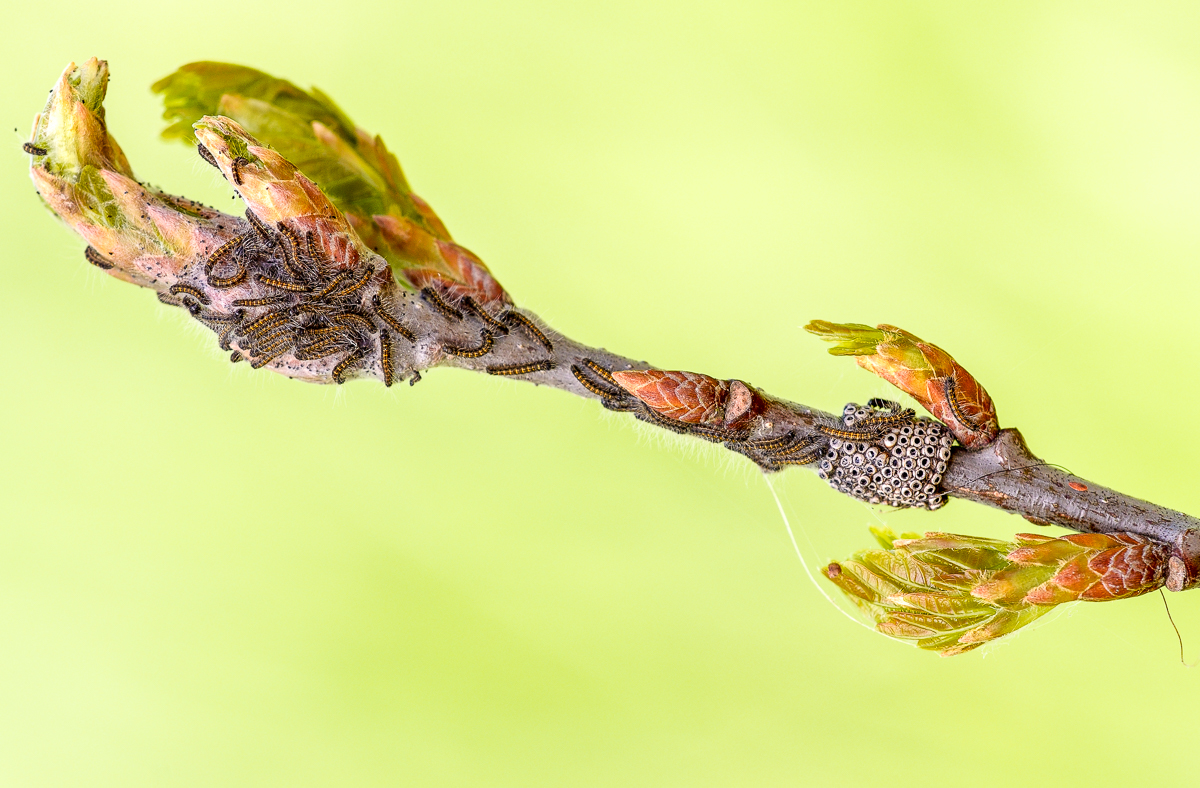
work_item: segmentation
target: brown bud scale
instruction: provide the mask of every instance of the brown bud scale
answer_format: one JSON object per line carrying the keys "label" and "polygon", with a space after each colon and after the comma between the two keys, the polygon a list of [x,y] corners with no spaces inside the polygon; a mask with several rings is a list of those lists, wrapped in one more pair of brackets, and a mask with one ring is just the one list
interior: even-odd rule
{"label": "brown bud scale", "polygon": [[618,384],[661,416],[686,423],[724,424],[724,406],[729,390],[729,383],[706,375],[684,371],[644,370],[628,370],[611,373]]}

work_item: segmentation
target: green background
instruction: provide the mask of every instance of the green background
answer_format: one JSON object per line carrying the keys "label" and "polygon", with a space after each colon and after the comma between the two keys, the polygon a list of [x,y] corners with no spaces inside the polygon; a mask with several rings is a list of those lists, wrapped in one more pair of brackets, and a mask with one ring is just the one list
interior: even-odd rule
{"label": "green background", "polygon": [[[63,66],[96,55],[110,60],[109,123],[141,179],[236,212],[230,189],[189,150],[157,141],[159,108],[148,84],[191,59],[238,61],[328,91],[359,124],[384,136],[418,191],[519,300],[566,334],[665,366],[737,378],[826,410],[890,391],[799,329],[809,319],[895,323],[947,348],[988,386],[1006,426],[1019,426],[1040,456],[1131,494],[1197,514],[1194,327],[1200,200],[1200,12],[1195,3],[702,3],[665,4],[295,3],[261,6],[9,6],[0,40],[0,113],[14,128],[2,166],[0,518],[0,785],[523,786],[1132,785],[1181,780],[1194,771],[1198,674],[1183,667],[1159,596],[1073,609],[1000,645],[946,661],[854,627],[806,580],[763,479],[740,458],[665,440],[564,392],[438,369],[417,386],[314,387],[227,364],[211,339],[147,292],[110,280],[83,261],[82,243],[45,212],[31,190],[19,145]],[[869,546],[868,525],[1006,536],[1035,526],[959,500],[937,513],[873,511],[794,469],[776,482],[812,564]],[[1191,660],[1200,657],[1200,594],[1170,597]]]}

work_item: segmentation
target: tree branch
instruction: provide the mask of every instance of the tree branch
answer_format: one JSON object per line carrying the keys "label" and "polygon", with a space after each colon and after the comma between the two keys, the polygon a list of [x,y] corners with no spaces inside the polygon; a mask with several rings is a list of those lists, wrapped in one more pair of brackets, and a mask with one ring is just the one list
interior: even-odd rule
{"label": "tree branch", "polygon": [[957,450],[941,483],[950,495],[984,504],[1017,514],[1038,525],[1055,525],[1086,533],[1135,533],[1171,546],[1166,586],[1169,590],[1178,591],[1197,586],[1200,570],[1200,519],[1129,496],[1082,479],[1039,459],[1030,452],[1021,433],[1015,429],[1004,429],[992,444],[978,451]]}
{"label": "tree branch", "polygon": [[[247,204],[245,220],[149,188],[138,182],[105,125],[102,104],[107,82],[107,64],[94,60],[63,73],[27,144],[33,180],[46,204],[88,241],[87,259],[113,276],[155,290],[162,302],[184,309],[214,332],[231,357],[307,382],[332,383],[370,376],[390,385],[441,365],[553,386],[674,432],[722,444],[770,473],[797,464],[836,474],[830,462],[858,463],[914,436],[907,455],[913,478],[927,483],[925,492],[904,500],[878,477],[852,492],[857,498],[937,508],[948,496],[971,500],[1021,515],[1031,522],[1093,533],[1144,535],[1171,548],[1165,584],[1177,592],[1200,584],[1200,520],[1083,481],[1032,456],[1016,429],[999,430],[987,393],[942,350],[890,327],[854,327],[842,332],[863,364],[915,395],[942,423],[920,418],[886,401],[846,410],[841,417],[772,396],[742,381],[654,368],[646,363],[573,341],[517,306],[478,258],[454,242],[431,208],[413,193],[381,141],[353,128],[328,100],[290,87],[287,97],[316,119],[291,118],[300,130],[310,129],[318,150],[307,154],[335,185],[337,172],[357,172],[376,189],[367,209],[347,197],[328,196],[290,161],[226,116],[204,116],[194,123],[199,155],[218,168]],[[883,340],[901,336],[936,364],[928,369],[879,362]],[[220,99],[225,109],[268,115],[277,128],[280,110],[225,94]],[[832,335],[847,327],[821,324]],[[949,447],[951,434],[966,446]],[[238,79],[240,67],[222,67]],[[838,456],[838,446],[858,447]]]}

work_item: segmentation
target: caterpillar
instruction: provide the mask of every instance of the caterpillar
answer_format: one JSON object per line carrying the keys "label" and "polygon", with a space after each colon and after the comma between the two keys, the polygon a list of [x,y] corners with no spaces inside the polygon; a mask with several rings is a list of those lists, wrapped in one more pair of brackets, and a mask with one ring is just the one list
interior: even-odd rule
{"label": "caterpillar", "polygon": [[747,441],[743,444],[745,448],[755,451],[767,453],[772,453],[778,450],[790,448],[801,438],[796,432],[789,432],[778,436],[751,441]]}
{"label": "caterpillar", "polygon": [[443,345],[443,350],[452,355],[464,358],[478,358],[483,356],[492,351],[494,343],[493,335],[486,331],[482,331],[480,345],[475,348],[465,348],[449,345]]}
{"label": "caterpillar", "polygon": [[211,328],[215,325],[224,326],[231,323],[238,323],[242,318],[241,311],[231,314],[208,313],[201,316],[200,320]]}
{"label": "caterpillar", "polygon": [[208,258],[206,262],[206,272],[209,272],[231,255],[235,248],[243,239],[244,235],[238,235],[229,239],[212,253]]}
{"label": "caterpillar", "polygon": [[219,169],[219,164],[211,152],[202,144],[197,144],[197,153],[210,165]]}
{"label": "caterpillar", "polygon": [[281,237],[280,244],[284,252],[284,264],[293,278],[311,280],[306,274],[306,268],[299,259],[299,239],[295,231],[282,222],[278,222],[275,226]]}
{"label": "caterpillar", "polygon": [[224,262],[231,257],[234,250],[245,237],[240,235],[230,239],[210,255],[204,267],[209,285],[220,289],[229,288],[241,283],[246,277],[247,273],[245,268],[240,262],[234,261],[238,268],[232,276],[226,277],[216,277],[212,273],[216,266]]}
{"label": "caterpillar", "polygon": [[203,324],[211,330],[218,333],[218,345],[223,350],[230,351],[229,338],[242,318],[240,314],[230,315],[221,315],[211,313],[197,317]]}
{"label": "caterpillar", "polygon": [[717,443],[732,439],[736,440],[737,433],[718,426],[702,424],[694,424],[667,417],[647,408],[628,407],[621,410],[633,410],[635,418],[679,434],[688,434]]}
{"label": "caterpillar", "polygon": [[231,341],[232,337],[236,332],[241,323],[242,315],[239,311],[236,319],[230,322],[229,326],[224,329],[218,336],[218,341],[219,347],[223,350],[229,350],[231,346]]}
{"label": "caterpillar", "polygon": [[85,248],[84,255],[88,262],[103,270],[108,270],[113,268],[114,264],[104,259],[100,252],[90,245]]}
{"label": "caterpillar", "polygon": [[601,404],[605,409],[616,412],[624,412],[637,411],[641,404],[631,398],[605,398],[601,399]]}
{"label": "caterpillar", "polygon": [[958,388],[957,376],[953,374],[944,380],[944,390],[946,401],[953,416],[966,427],[977,432],[981,431],[985,428],[981,426],[964,411]]}
{"label": "caterpillar", "polygon": [[295,231],[282,221],[275,223],[275,229],[290,243],[294,250],[299,251],[299,237]]}
{"label": "caterpillar", "polygon": [[875,430],[868,430],[862,431],[822,424],[817,424],[816,429],[823,434],[828,436],[850,441],[869,441],[878,437],[879,431]]}
{"label": "caterpillar", "polygon": [[266,348],[261,349],[259,357],[252,361],[250,365],[252,369],[259,369],[277,358],[283,355],[293,346],[290,341],[286,340],[277,342]]}
{"label": "caterpillar", "polygon": [[305,341],[322,342],[335,338],[347,341],[351,341],[352,339],[347,327],[338,325],[330,327],[312,328],[305,330],[301,336]]}
{"label": "caterpillar", "polygon": [[297,360],[315,360],[320,359],[341,351],[347,350],[350,343],[336,338],[332,338],[306,347],[296,351],[294,355]]}
{"label": "caterpillar", "polygon": [[280,280],[261,274],[256,274],[255,279],[261,284],[278,289],[298,293],[308,292],[310,288],[306,285]]}
{"label": "caterpillar", "polygon": [[297,280],[312,281],[311,277],[305,275],[306,273],[305,268],[301,263],[294,250],[294,247],[289,243],[281,243],[279,245],[283,252],[283,260],[284,266],[292,279]]}
{"label": "caterpillar", "polygon": [[344,382],[343,375],[349,368],[360,361],[365,353],[360,349],[355,349],[348,354],[332,371],[332,376],[335,382],[340,385]]}
{"label": "caterpillar", "polygon": [[338,298],[345,298],[350,296],[364,287],[375,273],[374,266],[368,266],[366,270],[360,278],[351,285],[337,292],[333,297]]}
{"label": "caterpillar", "polygon": [[779,466],[790,465],[808,465],[821,459],[827,451],[824,447],[819,447],[809,452],[795,457],[791,456],[787,457],[771,459],[772,464]]}
{"label": "caterpillar", "polygon": [[177,283],[169,288],[168,292],[172,295],[188,294],[204,305],[208,305],[212,302],[209,297],[199,289],[187,284]]}
{"label": "caterpillar", "polygon": [[815,448],[823,452],[827,449],[828,443],[819,437],[814,435],[809,435],[799,440],[784,450],[772,454],[772,459],[788,457],[793,456],[798,453],[803,454],[807,454]]}
{"label": "caterpillar", "polygon": [[322,291],[313,295],[310,300],[318,301],[327,297],[337,289],[344,281],[348,277],[353,273],[352,269],[346,269],[329,280]]}
{"label": "caterpillar", "polygon": [[461,302],[461,306],[468,311],[472,313],[496,333],[501,334],[508,334],[508,328],[489,314],[470,296],[465,296]]}
{"label": "caterpillar", "polygon": [[514,310],[508,310],[500,316],[500,320],[505,323],[519,325],[533,338],[545,347],[548,352],[553,352],[553,344],[539,328],[528,318],[524,315]]}
{"label": "caterpillar", "polygon": [[634,413],[635,418],[655,425],[679,434],[688,434],[690,425],[677,420],[664,417],[651,410],[637,409]]}
{"label": "caterpillar", "polygon": [[855,428],[881,433],[892,427],[898,426],[910,422],[915,416],[915,412],[911,409],[902,410],[884,415],[860,417],[855,422]]}
{"label": "caterpillar", "polygon": [[208,282],[211,287],[219,289],[225,289],[234,287],[244,281],[247,275],[246,269],[240,265],[236,273],[229,277],[215,277],[211,275],[208,276]]}
{"label": "caterpillar", "polygon": [[319,265],[323,263],[328,264],[331,262],[321,246],[317,241],[315,233],[311,231],[307,231],[305,235],[307,252],[311,260]]}
{"label": "caterpillar", "polygon": [[256,347],[260,348],[274,344],[275,341],[285,339],[290,342],[294,343],[295,333],[295,328],[286,323],[275,326],[260,333],[252,338],[248,337]]}
{"label": "caterpillar", "polygon": [[535,372],[548,371],[554,369],[554,362],[548,359],[542,359],[531,363],[502,366],[492,366],[486,367],[487,374],[508,376],[529,374]]}
{"label": "caterpillar", "polygon": [[296,331],[291,327],[284,325],[272,329],[250,340],[252,350],[257,353],[269,352],[283,342],[290,346],[295,344]]}
{"label": "caterpillar", "polygon": [[250,164],[249,160],[244,157],[238,156],[232,160],[230,167],[231,167],[231,175],[235,185],[240,186],[243,184],[240,170],[242,166]]}
{"label": "caterpillar", "polygon": [[232,305],[236,307],[260,307],[274,305],[288,301],[290,297],[286,294],[279,294],[272,296],[249,299],[240,299],[232,301]]}
{"label": "caterpillar", "polygon": [[356,326],[369,334],[374,334],[377,329],[375,325],[361,315],[351,312],[345,312],[332,318],[333,324],[347,327]]}
{"label": "caterpillar", "polygon": [[274,243],[274,239],[269,230],[251,209],[247,208],[245,215],[255,232],[265,245],[269,246]]}
{"label": "caterpillar", "polygon": [[36,156],[45,156],[48,154],[48,150],[39,146],[38,146],[31,142],[25,142],[22,147],[25,153]]}
{"label": "caterpillar", "polygon": [[626,392],[620,389],[611,388],[593,381],[588,377],[579,366],[572,364],[570,367],[571,372],[583,387],[593,394],[603,399],[621,399],[627,396]]}
{"label": "caterpillar", "polygon": [[391,338],[388,329],[384,328],[380,330],[380,360],[384,381],[386,387],[391,387],[393,383],[394,373],[391,357]]}
{"label": "caterpillar", "polygon": [[430,287],[425,287],[420,292],[425,299],[447,318],[460,320],[464,317],[461,312],[455,309],[445,302],[439,294]]}
{"label": "caterpillar", "polygon": [[690,433],[709,441],[717,443],[728,441],[732,441],[737,442],[740,438],[746,434],[746,430],[734,431],[721,426],[712,425],[701,423],[690,424],[689,431]]}
{"label": "caterpillar", "polygon": [[617,395],[608,389],[594,382],[584,374],[583,370],[579,366],[572,364],[570,370],[579,383],[587,390],[598,397],[605,398],[616,397]]}
{"label": "caterpillar", "polygon": [[244,336],[249,336],[280,324],[287,321],[288,317],[286,312],[279,310],[267,312],[246,326],[240,333]]}
{"label": "caterpillar", "polygon": [[416,343],[416,338],[412,331],[400,324],[398,320],[384,309],[379,295],[377,293],[372,300],[372,305],[376,315],[396,332],[407,340],[412,343]]}
{"label": "caterpillar", "polygon": [[609,370],[591,359],[583,358],[580,360],[594,373],[608,383],[617,388],[617,390],[624,392]]}

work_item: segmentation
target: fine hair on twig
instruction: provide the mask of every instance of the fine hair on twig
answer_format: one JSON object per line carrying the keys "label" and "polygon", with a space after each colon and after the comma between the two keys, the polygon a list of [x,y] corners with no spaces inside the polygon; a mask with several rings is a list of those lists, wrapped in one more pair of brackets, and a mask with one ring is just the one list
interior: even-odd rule
{"label": "fine hair on twig", "polygon": [[1075,475],[1072,471],[1064,466],[1055,463],[1041,462],[1037,462],[1018,467],[1001,469],[975,478],[970,480],[969,484],[973,484],[978,481],[1000,474],[1013,471],[1018,471],[1036,467],[1051,467],[1059,469],[1071,475]]}

